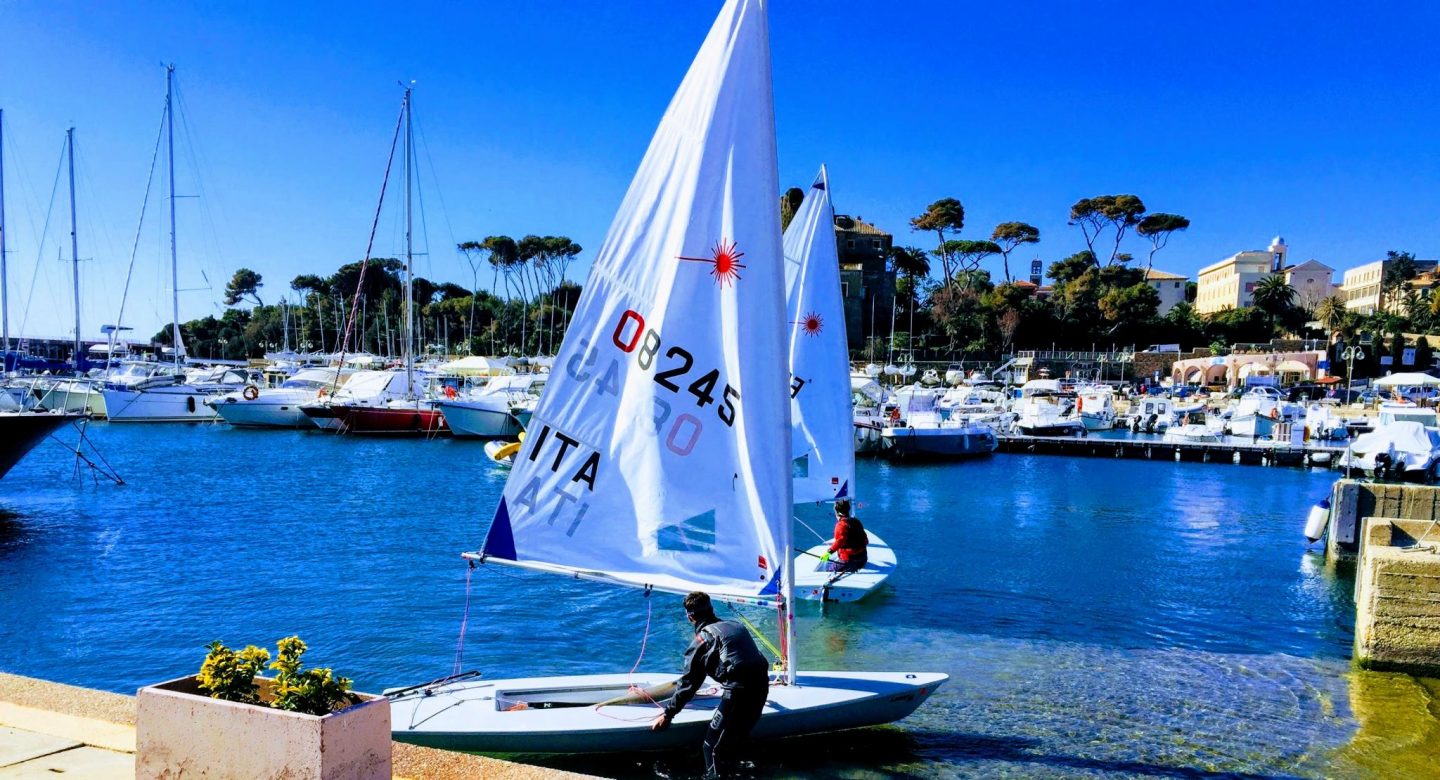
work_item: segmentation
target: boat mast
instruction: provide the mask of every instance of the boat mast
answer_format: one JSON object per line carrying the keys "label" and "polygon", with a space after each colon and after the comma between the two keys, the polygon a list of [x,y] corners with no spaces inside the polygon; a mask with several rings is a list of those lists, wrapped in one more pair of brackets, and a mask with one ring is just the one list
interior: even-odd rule
{"label": "boat mast", "polygon": [[406,253],[404,294],[405,292],[405,323],[404,330],[405,338],[404,353],[406,368],[406,386],[407,398],[413,395],[413,371],[414,367],[413,344],[413,252],[412,241],[413,223],[412,200],[412,170],[411,161],[413,136],[412,117],[413,110],[411,99],[413,87],[406,87],[404,99],[405,116],[404,175],[406,184],[405,197],[405,231]]}
{"label": "boat mast", "polygon": [[175,363],[178,368],[182,361],[182,348],[178,309],[178,266],[176,246],[176,223],[174,155],[173,118],[174,111],[172,102],[174,66],[172,62],[167,68],[166,118],[167,124],[167,146],[169,193],[170,231],[170,249],[172,264],[172,340]]}
{"label": "boat mast", "polygon": [[[6,233],[5,226],[4,191],[3,158],[3,109],[0,109],[0,324],[0,330],[3,330],[3,351],[8,352],[10,348],[10,342],[8,322],[8,293],[7,264],[5,244]],[[0,368],[4,367],[4,360],[0,357]]]}
{"label": "boat mast", "polygon": [[68,169],[71,220],[72,258],[74,309],[75,316],[73,357],[76,373],[80,372],[82,356],[80,315],[80,288],[78,248],[78,229],[76,217],[76,203],[74,161],[74,126],[67,130]]}

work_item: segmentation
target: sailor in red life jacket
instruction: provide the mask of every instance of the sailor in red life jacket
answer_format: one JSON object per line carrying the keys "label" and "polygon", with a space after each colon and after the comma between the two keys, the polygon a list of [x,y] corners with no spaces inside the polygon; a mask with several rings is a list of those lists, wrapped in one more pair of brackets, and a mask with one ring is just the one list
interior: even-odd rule
{"label": "sailor in red life jacket", "polygon": [[[837,520],[834,532],[834,538],[829,548],[822,558],[828,565],[827,571],[838,572],[851,572],[858,571],[864,567],[868,560],[867,553],[868,538],[862,523],[856,518],[850,516],[851,503],[848,499],[840,499],[833,504]],[[832,553],[837,560],[831,560]]]}

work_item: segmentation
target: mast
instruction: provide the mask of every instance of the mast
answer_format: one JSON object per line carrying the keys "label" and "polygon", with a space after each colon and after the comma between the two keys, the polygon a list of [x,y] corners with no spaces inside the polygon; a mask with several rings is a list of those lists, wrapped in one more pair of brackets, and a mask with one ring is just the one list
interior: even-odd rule
{"label": "mast", "polygon": [[411,103],[412,87],[406,87],[404,99],[405,117],[404,176],[406,184],[405,197],[405,231],[406,253],[404,290],[405,294],[404,353],[406,368],[406,386],[407,398],[413,394],[413,372],[414,368],[413,345],[413,252],[412,241],[413,225],[412,192],[413,188],[411,159],[413,135],[412,118],[413,108]]}
{"label": "mast", "polygon": [[[3,158],[3,109],[0,109],[0,331],[3,331],[3,351],[8,352],[10,348],[10,340],[8,322],[8,289],[6,247],[5,242],[6,235],[5,224]],[[0,357],[0,368],[4,368],[4,360]]]}
{"label": "mast", "polygon": [[178,308],[178,265],[176,245],[175,167],[174,162],[173,107],[173,75],[175,67],[172,62],[167,68],[166,118],[167,122],[167,146],[169,193],[171,271],[172,269],[172,340],[175,363],[178,368],[182,361],[182,348]]}
{"label": "mast", "polygon": [[74,129],[73,125],[67,132],[68,169],[71,221],[73,287],[75,314],[73,359],[77,373],[81,370],[82,351],[81,342],[80,307],[80,288],[78,248],[78,229],[76,217],[76,203],[74,161]]}

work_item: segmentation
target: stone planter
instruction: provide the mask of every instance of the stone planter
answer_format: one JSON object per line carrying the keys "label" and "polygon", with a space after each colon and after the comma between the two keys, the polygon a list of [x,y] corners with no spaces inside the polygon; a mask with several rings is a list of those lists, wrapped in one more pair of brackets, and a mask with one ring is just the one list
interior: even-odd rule
{"label": "stone planter", "polygon": [[[357,693],[362,702],[330,715],[317,716],[213,699],[200,692],[194,675],[142,688],[137,694],[136,777],[141,779],[182,777],[308,780],[391,779],[391,728],[389,700],[384,697]],[[262,699],[268,699],[273,682],[257,677]]]}

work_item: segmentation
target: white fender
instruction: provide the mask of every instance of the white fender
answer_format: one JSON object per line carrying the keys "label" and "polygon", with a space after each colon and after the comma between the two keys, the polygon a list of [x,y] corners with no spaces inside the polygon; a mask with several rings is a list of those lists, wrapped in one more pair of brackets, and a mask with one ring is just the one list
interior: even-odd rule
{"label": "white fender", "polygon": [[1304,529],[1304,534],[1308,541],[1312,543],[1318,541],[1323,535],[1327,526],[1330,513],[1330,504],[1328,499],[1323,499],[1311,508]]}

